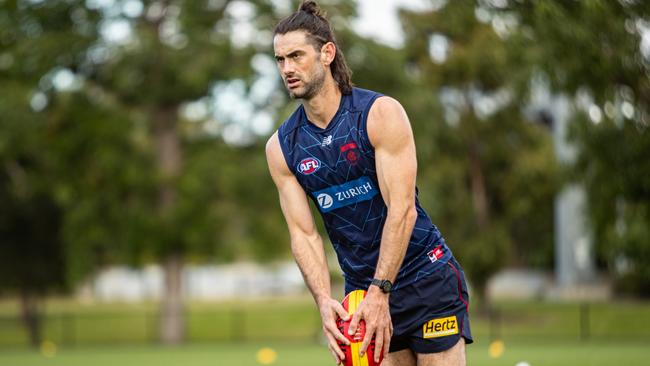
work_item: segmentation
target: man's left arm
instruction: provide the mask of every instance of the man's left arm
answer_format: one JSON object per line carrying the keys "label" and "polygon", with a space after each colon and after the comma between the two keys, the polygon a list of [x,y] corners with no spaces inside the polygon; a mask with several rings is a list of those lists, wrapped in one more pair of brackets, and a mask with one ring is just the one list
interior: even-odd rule
{"label": "man's left arm", "polygon": [[[375,272],[375,278],[388,280],[394,282],[403,261],[417,216],[415,205],[415,184],[417,169],[417,163],[414,139],[409,120],[402,106],[394,98],[382,97],[375,101],[369,112],[367,127],[369,139],[375,150],[376,168],[380,191],[387,207],[387,215],[382,234],[379,257]],[[353,316],[350,331],[355,331],[359,320],[363,318],[366,324],[366,333],[360,353],[365,352],[373,336],[376,337],[376,349],[387,354],[392,334],[392,325],[389,311],[388,294],[383,293],[377,286],[370,286],[366,297]],[[378,362],[380,352],[376,352],[375,359]]]}

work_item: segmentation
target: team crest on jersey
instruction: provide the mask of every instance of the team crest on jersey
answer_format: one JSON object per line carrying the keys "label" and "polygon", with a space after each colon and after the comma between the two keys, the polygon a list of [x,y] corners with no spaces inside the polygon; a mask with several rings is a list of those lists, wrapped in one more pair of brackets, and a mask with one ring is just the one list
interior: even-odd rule
{"label": "team crest on jersey", "polygon": [[431,262],[434,263],[439,259],[443,257],[444,256],[444,252],[443,251],[442,246],[438,246],[429,252],[427,254]]}
{"label": "team crest on jersey", "polygon": [[297,170],[301,173],[305,175],[309,175],[314,173],[321,167],[321,163],[318,159],[311,157],[310,158],[306,158],[300,161],[298,165]]}
{"label": "team crest on jersey", "polygon": [[354,165],[358,163],[359,157],[359,153],[357,144],[355,142],[352,142],[345,144],[340,147],[340,150],[346,160],[349,164]]}

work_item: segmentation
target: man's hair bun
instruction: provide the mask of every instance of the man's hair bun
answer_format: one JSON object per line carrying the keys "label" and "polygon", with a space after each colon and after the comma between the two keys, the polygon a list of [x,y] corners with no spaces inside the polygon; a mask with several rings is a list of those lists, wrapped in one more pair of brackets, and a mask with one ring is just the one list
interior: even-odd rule
{"label": "man's hair bun", "polygon": [[300,6],[299,11],[301,11],[320,17],[324,17],[325,15],[316,2],[312,0],[307,0],[302,2]]}

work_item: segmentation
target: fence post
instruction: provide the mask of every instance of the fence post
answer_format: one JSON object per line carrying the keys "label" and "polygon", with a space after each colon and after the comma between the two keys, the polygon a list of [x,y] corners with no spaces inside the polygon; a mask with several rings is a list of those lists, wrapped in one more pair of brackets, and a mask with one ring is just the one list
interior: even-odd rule
{"label": "fence post", "polygon": [[496,309],[491,306],[488,311],[489,323],[489,336],[490,342],[500,339],[501,335],[500,326],[500,312]]}
{"label": "fence post", "polygon": [[65,345],[71,347],[75,347],[77,339],[76,328],[76,324],[75,317],[72,313],[68,312],[62,312],[61,315],[61,327],[62,333],[61,342]]}
{"label": "fence post", "polygon": [[587,341],[590,336],[590,308],[589,303],[580,303],[580,341]]}
{"label": "fence post", "polygon": [[154,344],[157,340],[156,334],[157,330],[156,326],[158,318],[156,310],[150,310],[145,312],[145,331],[146,337],[149,343]]}
{"label": "fence post", "polygon": [[245,340],[246,318],[245,312],[241,309],[233,305],[231,313],[231,340],[234,342],[241,342]]}
{"label": "fence post", "polygon": [[66,346],[66,335],[67,331],[66,330],[65,313],[61,312],[58,317],[59,321],[59,342],[61,346]]}

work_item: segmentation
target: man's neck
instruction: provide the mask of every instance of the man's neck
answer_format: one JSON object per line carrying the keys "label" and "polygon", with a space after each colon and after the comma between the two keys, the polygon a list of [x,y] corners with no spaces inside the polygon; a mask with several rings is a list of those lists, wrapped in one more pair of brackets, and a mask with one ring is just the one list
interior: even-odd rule
{"label": "man's neck", "polygon": [[326,128],[338,110],[341,98],[341,93],[338,87],[333,80],[328,80],[323,86],[320,92],[310,100],[305,100],[303,103],[304,108],[308,118],[312,123],[321,128]]}

